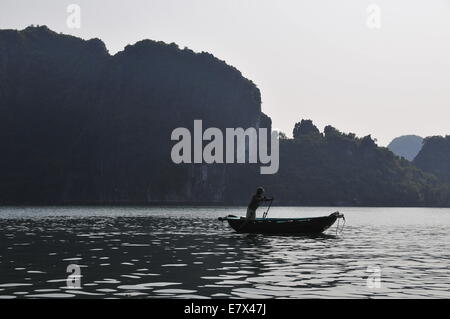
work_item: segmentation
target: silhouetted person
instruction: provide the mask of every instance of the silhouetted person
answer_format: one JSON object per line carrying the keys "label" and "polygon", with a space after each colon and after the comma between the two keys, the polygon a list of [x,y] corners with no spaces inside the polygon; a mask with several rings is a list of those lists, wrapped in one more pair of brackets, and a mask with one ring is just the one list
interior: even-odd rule
{"label": "silhouetted person", "polygon": [[246,217],[248,219],[255,219],[256,217],[256,210],[262,202],[267,201],[273,201],[273,196],[272,198],[268,198],[263,195],[264,194],[264,190],[262,187],[258,187],[255,194],[252,197],[250,204],[248,205]]}

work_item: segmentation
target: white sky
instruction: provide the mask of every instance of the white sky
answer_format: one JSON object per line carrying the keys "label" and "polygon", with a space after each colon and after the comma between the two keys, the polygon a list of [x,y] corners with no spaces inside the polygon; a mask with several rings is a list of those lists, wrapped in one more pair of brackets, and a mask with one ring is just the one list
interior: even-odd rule
{"label": "white sky", "polygon": [[[111,54],[121,50],[124,46],[146,38],[176,43],[182,47],[186,46],[196,51],[207,51],[241,70],[244,75],[254,81],[261,90],[263,102],[262,110],[273,119],[273,126],[291,135],[293,124],[303,118],[312,119],[321,130],[328,123],[343,131],[364,135],[370,134],[378,140],[380,145],[385,145],[394,137],[405,134],[416,134],[424,136],[450,134],[450,0],[308,0],[130,0],[126,1],[106,0],[27,0],[0,0],[0,29],[22,29],[31,24],[46,25],[53,30],[86,38],[98,37],[103,40]],[[67,6],[73,3],[81,6],[81,29],[71,29],[66,26]],[[373,2],[381,8],[381,29],[370,29],[366,26],[367,8]]]}

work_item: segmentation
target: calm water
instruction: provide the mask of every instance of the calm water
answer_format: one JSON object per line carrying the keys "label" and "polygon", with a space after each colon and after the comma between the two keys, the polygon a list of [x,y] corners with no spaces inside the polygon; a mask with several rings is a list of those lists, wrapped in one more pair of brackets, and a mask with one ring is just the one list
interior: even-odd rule
{"label": "calm water", "polygon": [[[217,222],[217,217],[229,214],[242,215],[244,208],[203,208],[0,208],[0,298],[40,298],[44,297],[67,298],[308,298],[333,298],[340,297],[363,298],[396,297],[450,297],[450,209],[370,208],[339,208],[347,220],[344,232],[336,237],[334,227],[327,231],[328,236],[305,237],[249,235],[234,233],[226,223]],[[272,207],[270,217],[301,217],[327,215],[336,208],[316,208]],[[67,267],[70,263],[81,266],[81,289],[66,287]],[[367,270],[380,269],[379,275]]]}

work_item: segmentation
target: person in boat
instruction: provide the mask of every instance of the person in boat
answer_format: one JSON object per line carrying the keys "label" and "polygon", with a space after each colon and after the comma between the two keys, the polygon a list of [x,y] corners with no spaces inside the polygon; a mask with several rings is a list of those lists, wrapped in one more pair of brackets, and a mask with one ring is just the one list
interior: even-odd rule
{"label": "person in boat", "polygon": [[252,196],[250,204],[248,205],[246,217],[248,219],[255,219],[256,217],[256,211],[259,206],[262,202],[268,201],[272,201],[274,199],[273,197],[269,198],[264,196],[264,188],[260,187],[258,187],[255,194]]}

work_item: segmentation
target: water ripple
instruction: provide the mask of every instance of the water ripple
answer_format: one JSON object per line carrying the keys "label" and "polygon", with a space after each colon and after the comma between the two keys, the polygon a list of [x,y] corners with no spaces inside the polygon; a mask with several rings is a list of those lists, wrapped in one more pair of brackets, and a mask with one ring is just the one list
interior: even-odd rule
{"label": "water ripple", "polygon": [[[0,299],[25,298],[333,298],[341,297],[356,298],[423,298],[450,297],[450,248],[450,210],[418,209],[346,208],[347,226],[343,235],[336,236],[333,228],[327,235],[310,237],[294,236],[271,236],[236,234],[224,223],[217,222],[216,217],[231,214],[238,215],[243,209],[227,208],[1,208],[0,213],[0,264]],[[68,264],[81,264],[81,290],[69,287],[67,268]],[[332,208],[301,208],[305,215],[315,216],[327,214]],[[295,217],[299,208],[274,208],[280,216]],[[377,287],[377,276],[373,277],[373,269],[379,269],[380,281]]]}

